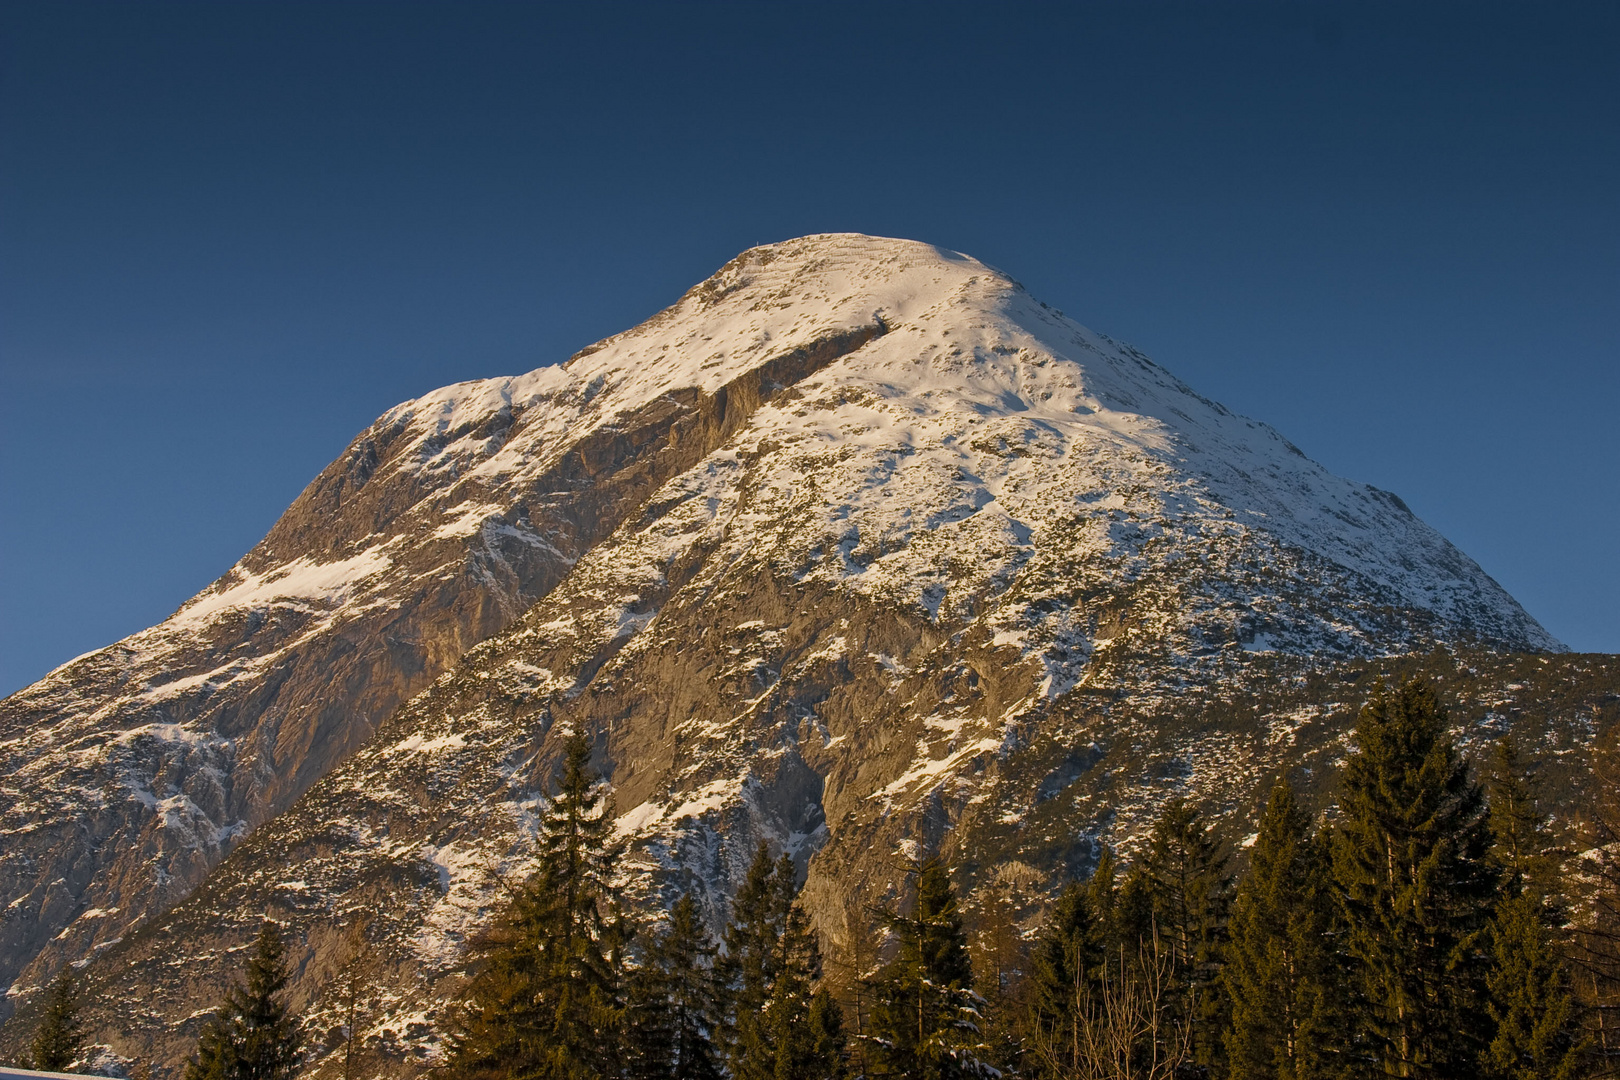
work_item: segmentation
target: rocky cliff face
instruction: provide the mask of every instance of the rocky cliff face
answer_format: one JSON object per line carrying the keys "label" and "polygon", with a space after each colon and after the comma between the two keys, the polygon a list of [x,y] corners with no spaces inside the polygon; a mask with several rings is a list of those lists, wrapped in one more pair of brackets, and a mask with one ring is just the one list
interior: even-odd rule
{"label": "rocky cliff face", "polygon": [[164,624],[63,668],[1,704],[1,969],[18,996],[66,960],[91,957],[123,1011],[102,1018],[120,1051],[174,1064],[248,925],[269,909],[292,919],[305,949],[298,994],[319,1015],[321,982],[350,957],[349,925],[366,916],[374,1036],[397,1056],[432,1054],[432,1023],[457,975],[461,945],[493,901],[490,868],[518,874],[561,731],[590,732],[636,857],[628,884],[642,896],[696,887],[714,919],[758,839],[799,857],[819,927],[836,945],[848,899],[890,889],[889,854],[916,844],[1030,876],[1086,865],[1100,840],[1125,841],[1158,800],[1180,789],[1235,808],[1268,770],[1331,761],[1344,731],[1339,714],[1265,720],[1294,734],[1256,741],[1254,717],[1218,721],[1234,696],[1330,667],[1443,646],[1492,651],[1560,648],[1496,583],[1390,494],[1331,476],[1269,428],[1204,399],[1135,351],[1074,324],[976,260],[911,242],[824,235],[748,251],[648,323],[530,376],[457,385],[391,411],[319,477],[254,553]]}
{"label": "rocky cliff face", "polygon": [[[650,494],[722,443],[770,395],[883,331],[874,320],[834,319],[773,342],[721,338],[741,359],[708,363],[695,382],[684,369],[636,374],[662,357],[619,348],[519,377],[462,384],[399,406],[377,421],[313,482],[253,552],[165,623],[78,659],[0,703],[0,984],[14,987],[0,1007],[65,963],[92,953],[189,893],[243,835],[273,817],[367,740],[384,717],[555,586],[579,558],[645,506]],[[663,325],[715,303],[707,282],[648,326]],[[657,346],[707,350],[709,339],[675,336]]]}

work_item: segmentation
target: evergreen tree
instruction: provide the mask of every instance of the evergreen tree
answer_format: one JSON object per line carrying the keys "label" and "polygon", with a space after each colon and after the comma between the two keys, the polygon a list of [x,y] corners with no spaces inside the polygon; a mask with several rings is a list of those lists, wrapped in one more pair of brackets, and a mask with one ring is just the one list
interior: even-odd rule
{"label": "evergreen tree", "polygon": [[1492,858],[1502,874],[1504,889],[1511,895],[1528,889],[1547,899],[1556,888],[1557,861],[1549,831],[1549,819],[1542,804],[1539,774],[1525,758],[1511,733],[1502,737],[1494,746],[1489,781],[1489,825],[1492,838]]}
{"label": "evergreen tree", "polygon": [[1155,919],[1152,884],[1144,867],[1138,864],[1130,867],[1122,883],[1115,892],[1111,919],[1108,926],[1110,959],[1115,955],[1135,956],[1145,947],[1151,951],[1154,947],[1155,931]]}
{"label": "evergreen tree", "polygon": [[1117,859],[1112,849],[1104,844],[1099,855],[1097,864],[1087,882],[1088,903],[1096,930],[1099,954],[1105,957],[1116,953],[1119,939],[1117,904],[1119,890],[1117,878]]}
{"label": "evergreen tree", "polygon": [[798,1066],[803,1072],[793,1072],[779,1066],[776,1080],[795,1080],[799,1077],[817,1080],[842,1080],[847,1074],[847,1036],[844,1030],[843,1009],[830,992],[823,986],[812,995]]}
{"label": "evergreen tree", "polygon": [[186,1080],[291,1080],[301,1064],[302,1031],[281,997],[290,978],[280,933],[275,924],[266,920],[261,927],[246,965],[244,984],[234,984],[228,989],[224,1004],[204,1028],[197,1051],[186,1068]]}
{"label": "evergreen tree", "polygon": [[1100,924],[1094,912],[1091,891],[1085,883],[1071,882],[1060,895],[1042,928],[1031,961],[1031,1006],[1038,1021],[1044,1026],[1062,1025],[1073,1015],[1077,997],[1084,986],[1090,984],[1105,956]]}
{"label": "evergreen tree", "polygon": [[1483,1057],[1488,1073],[1504,1080],[1569,1080],[1581,1074],[1581,1059],[1586,1047],[1579,1037],[1579,1020],[1562,957],[1558,955],[1544,917],[1544,906],[1535,894],[1528,890],[1504,899],[1491,922],[1490,939],[1492,967],[1487,979],[1490,1018],[1495,1022],[1495,1034]]}
{"label": "evergreen tree", "polygon": [[842,1076],[844,1040],[841,1009],[828,993],[815,989],[822,972],[819,948],[803,909],[797,903],[797,872],[789,856],[773,863],[763,843],[733,904],[733,918],[728,930],[726,967],[732,991],[733,1017],[725,1044],[731,1073],[736,1080],[817,1080]]}
{"label": "evergreen tree", "polygon": [[717,961],[717,948],[704,927],[693,899],[688,893],[673,906],[666,930],[650,944],[643,967],[638,971],[632,998],[632,1019],[627,1048],[631,1074],[653,1080],[664,1078],[687,1080],[717,1080],[724,1074],[712,1039],[723,1017],[725,990]]}
{"label": "evergreen tree", "polygon": [[612,874],[618,850],[612,841],[612,820],[602,785],[589,767],[590,745],[577,734],[568,740],[558,789],[540,816],[536,874],[513,889],[510,904],[473,948],[478,967],[451,1038],[447,1071],[456,1078],[520,1076],[556,1080],[581,1080],[616,1075],[622,1065],[617,1051],[624,1025],[622,949],[629,935],[619,912]]}
{"label": "evergreen tree", "polygon": [[1483,1060],[1489,1072],[1506,1080],[1552,1080],[1576,1075],[1585,1047],[1579,1036],[1580,1017],[1557,945],[1564,909],[1557,882],[1558,868],[1546,814],[1541,805],[1538,776],[1509,734],[1495,745],[1490,779],[1489,820],[1493,840],[1492,857],[1503,876],[1502,897],[1492,918],[1489,936],[1491,971],[1487,978],[1489,1013],[1497,1028]]}
{"label": "evergreen tree", "polygon": [[71,972],[64,970],[53,983],[44,1007],[43,1015],[32,1042],[29,1067],[39,1071],[64,1072],[78,1059],[86,1039],[77,1018],[79,996]]}
{"label": "evergreen tree", "polygon": [[918,867],[915,903],[911,915],[888,914],[884,920],[899,939],[899,953],[874,979],[873,1054],[878,1075],[927,1080],[997,1074],[984,1058],[987,1047],[982,1037],[983,999],[973,992],[973,974],[955,893],[942,861],[930,857]]}
{"label": "evergreen tree", "polygon": [[1218,1069],[1224,1049],[1220,1035],[1226,1025],[1227,1004],[1219,978],[1233,883],[1225,871],[1225,860],[1201,815],[1181,798],[1172,798],[1153,827],[1142,863],[1152,913],[1153,929],[1170,961],[1172,1006],[1189,1023],[1194,1063],[1207,1069]]}
{"label": "evergreen tree", "polygon": [[[1099,998],[1104,967],[1118,951],[1119,934],[1114,924],[1117,892],[1115,856],[1105,846],[1088,881],[1071,883],[1062,891],[1040,930],[1031,957],[1023,1041],[1035,1050],[1022,1067],[1030,1073],[1067,1075],[1083,1067],[1077,1058],[1082,1042],[1074,1029],[1081,1021],[1087,1005]],[[1145,883],[1132,894],[1141,896],[1140,908],[1146,913],[1148,905]],[[1151,933],[1151,917],[1143,917],[1144,933]],[[1135,956],[1137,945],[1133,943],[1129,951]]]}
{"label": "evergreen tree", "polygon": [[1250,867],[1237,886],[1229,925],[1230,943],[1221,976],[1231,1004],[1231,1020],[1226,1039],[1231,1080],[1305,1080],[1327,1074],[1326,1050],[1331,1030],[1334,966],[1329,944],[1331,912],[1325,851],[1312,836],[1311,817],[1297,802],[1292,786],[1284,779],[1273,787],[1252,849]]}
{"label": "evergreen tree", "polygon": [[774,1050],[764,1018],[766,1006],[774,991],[777,959],[783,928],[777,905],[777,864],[771,859],[767,845],[761,842],[744,883],[732,901],[732,919],[727,929],[725,969],[731,989],[734,1018],[727,1032],[726,1051],[733,1076],[753,1080],[774,1074]]}
{"label": "evergreen tree", "polygon": [[[796,868],[785,854],[777,864],[775,904],[781,929],[774,965],[775,978],[762,1016],[774,1049],[774,1076],[779,1079],[830,1076],[838,1072],[840,1061],[819,1060],[817,1048],[830,1033],[813,1029],[810,1019],[822,970],[819,946],[810,925],[808,916],[797,902]],[[824,1007],[818,1018],[825,1024],[836,1020],[841,1035],[841,1011],[830,1012]]]}
{"label": "evergreen tree", "polygon": [[1361,712],[1355,731],[1357,745],[1346,761],[1332,851],[1335,891],[1346,927],[1346,948],[1353,965],[1355,1021],[1364,1054],[1387,1074],[1404,1077],[1474,1077],[1480,1053],[1493,1037],[1485,1004],[1485,965],[1480,940],[1496,896],[1497,873],[1491,865],[1483,794],[1448,734],[1446,714],[1429,685],[1413,679],[1393,689],[1379,687]]}
{"label": "evergreen tree", "polygon": [[1580,807],[1578,872],[1569,880],[1576,893],[1572,907],[1574,934],[1571,953],[1574,979],[1594,1057],[1593,1075],[1613,1076],[1620,1073],[1620,727],[1610,729],[1593,748],[1589,794]]}

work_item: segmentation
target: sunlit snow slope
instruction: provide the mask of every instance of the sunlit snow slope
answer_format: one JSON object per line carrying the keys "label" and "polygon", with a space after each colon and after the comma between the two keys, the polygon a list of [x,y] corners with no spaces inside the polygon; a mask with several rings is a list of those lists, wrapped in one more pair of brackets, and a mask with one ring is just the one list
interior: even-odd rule
{"label": "sunlit snow slope", "polygon": [[[808,857],[836,840],[840,813],[910,804],[969,774],[985,783],[1046,706],[1087,685],[1124,685],[1111,655],[1160,658],[1143,696],[1256,654],[1375,655],[1458,641],[1514,651],[1561,648],[1487,574],[1388,493],[1330,475],[1271,429],[1203,398],[1136,351],[1075,324],[973,258],[914,242],[829,234],[750,250],[645,324],[527,376],[457,384],[390,410],[316,480],[253,553],[164,623],[68,665],[0,704],[0,986],[27,993],[63,963],[102,953],[188,894],[247,833],[262,830],[258,860],[288,857],[316,820],[344,822],[353,864],[428,865],[423,908],[400,925],[426,972],[454,966],[477,862],[518,844],[557,720],[598,732],[628,833],[675,867],[686,830],[701,826],[713,850],[689,863],[721,892],[740,851],[760,836]],[[277,887],[270,864],[232,859],[219,896]],[[360,880],[334,863],[324,885],[331,900]]]}

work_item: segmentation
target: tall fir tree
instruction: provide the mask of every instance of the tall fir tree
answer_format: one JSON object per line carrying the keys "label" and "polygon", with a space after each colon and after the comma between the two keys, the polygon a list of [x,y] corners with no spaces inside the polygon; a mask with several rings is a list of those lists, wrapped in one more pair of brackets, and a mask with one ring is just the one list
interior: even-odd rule
{"label": "tall fir tree", "polygon": [[1449,736],[1447,715],[1427,683],[1413,679],[1393,688],[1379,687],[1362,710],[1355,729],[1356,748],[1349,754],[1342,774],[1338,824],[1331,844],[1335,893],[1346,928],[1346,949],[1352,965],[1355,1034],[1366,1066],[1400,1077],[1477,1077],[1479,1057],[1494,1035],[1485,1006],[1485,959],[1481,940],[1497,894],[1497,872],[1489,860],[1490,841],[1483,794]]}
{"label": "tall fir tree", "polygon": [[1580,1033],[1581,1020],[1559,944],[1565,908],[1559,880],[1559,860],[1541,798],[1538,773],[1510,733],[1499,740],[1493,751],[1489,787],[1489,822],[1493,839],[1492,858],[1502,875],[1502,893],[1487,934],[1492,968],[1487,978],[1490,1015],[1496,1031],[1484,1056],[1484,1071],[1503,1080],[1565,1080],[1579,1073],[1586,1048]]}
{"label": "tall fir tree", "polygon": [[1108,922],[1110,962],[1118,955],[1135,956],[1145,947],[1152,951],[1155,947],[1155,916],[1152,884],[1146,869],[1139,863],[1129,867],[1122,882],[1115,891],[1110,918]]}
{"label": "tall fir tree", "polygon": [[631,1075],[642,1080],[718,1080],[725,1074],[714,1041],[724,1017],[725,989],[717,958],[718,950],[702,923],[695,901],[687,893],[672,907],[666,929],[648,944],[643,964],[632,980],[630,1018],[625,1055]]}
{"label": "tall fir tree", "polygon": [[[1029,1010],[1038,1036],[1060,1036],[1064,1029],[1077,1021],[1079,999],[1093,987],[1098,971],[1107,958],[1103,929],[1093,907],[1093,897],[1086,883],[1072,882],[1061,893],[1045,921],[1036,942],[1031,961]],[[1055,1044],[1073,1046],[1075,1041],[1058,1039]]]}
{"label": "tall fir tree", "polygon": [[1588,1047],[1581,1037],[1579,1017],[1565,965],[1545,919],[1543,902],[1530,890],[1504,898],[1493,917],[1489,935],[1491,969],[1487,977],[1488,1011],[1496,1029],[1483,1055],[1483,1074],[1505,1080],[1570,1080],[1585,1075],[1583,1057]]}
{"label": "tall fir tree", "polygon": [[1488,784],[1489,802],[1488,822],[1492,838],[1492,859],[1501,872],[1503,889],[1511,895],[1528,890],[1550,901],[1558,890],[1558,860],[1542,796],[1540,775],[1532,762],[1527,761],[1515,737],[1509,732],[1493,746]]}
{"label": "tall fir tree", "polygon": [[773,862],[765,845],[761,845],[743,886],[733,901],[733,914],[726,938],[726,969],[731,987],[732,1017],[725,1042],[730,1073],[737,1080],[824,1080],[844,1075],[844,1039],[841,1008],[825,990],[816,988],[821,975],[820,950],[803,909],[797,903],[797,872],[789,856]]}
{"label": "tall fir tree", "polygon": [[1251,852],[1250,866],[1238,884],[1229,925],[1229,944],[1222,977],[1232,1008],[1226,1039],[1230,1080],[1314,1080],[1331,1074],[1336,967],[1332,953],[1332,913],[1325,850],[1313,835],[1310,814],[1298,803],[1292,786],[1285,779],[1272,787]]}
{"label": "tall fir tree", "polygon": [[917,867],[915,900],[910,914],[887,913],[884,920],[899,942],[898,953],[873,980],[872,1056],[876,1075],[914,1080],[952,1080],[957,1077],[994,1076],[998,1071],[986,1059],[989,1048],[983,1037],[984,1001],[973,990],[973,974],[956,895],[942,860],[929,857]]}
{"label": "tall fir tree", "polygon": [[511,889],[510,904],[473,948],[476,971],[451,1037],[446,1071],[455,1078],[527,1077],[537,1080],[587,1080],[616,1075],[623,1065],[617,1050],[624,1030],[623,949],[629,935],[618,906],[613,874],[617,853],[605,791],[590,766],[590,743],[577,734],[567,741],[558,788],[540,816],[536,874]]}
{"label": "tall fir tree", "polygon": [[1097,863],[1087,883],[1088,902],[1095,925],[1099,950],[1105,957],[1117,952],[1119,937],[1117,904],[1119,892],[1117,858],[1111,847],[1103,845],[1099,854]]}
{"label": "tall fir tree", "polygon": [[974,923],[969,947],[975,963],[976,984],[983,995],[993,1003],[1006,998],[1023,979],[1028,961],[1024,944],[1017,923],[1017,903],[1012,888],[1004,882],[993,882],[978,891],[979,911]]}
{"label": "tall fir tree", "polygon": [[801,1049],[796,1056],[802,1072],[792,1072],[779,1068],[777,1080],[804,1077],[808,1080],[843,1080],[848,1074],[847,1043],[842,1006],[826,987],[818,987],[812,996],[806,1020],[804,1037],[800,1041]]}
{"label": "tall fir tree", "polygon": [[1193,1063],[1211,1072],[1223,1068],[1224,1048],[1221,1032],[1225,1029],[1228,1004],[1219,978],[1231,901],[1232,879],[1225,871],[1226,859],[1200,813],[1182,798],[1171,799],[1154,825],[1142,861],[1151,906],[1153,929],[1170,961],[1172,1006],[1186,1021],[1191,1033]]}
{"label": "tall fir tree", "polygon": [[1579,811],[1578,834],[1581,853],[1570,881],[1572,888],[1573,939],[1570,950],[1574,980],[1593,1054],[1593,1075],[1620,1076],[1620,727],[1612,727],[1592,749],[1590,784]]}
{"label": "tall fir tree", "polygon": [[289,1080],[298,1073],[302,1057],[302,1029],[283,998],[290,977],[279,927],[267,920],[262,925],[246,964],[245,981],[229,987],[223,1005],[203,1029],[197,1051],[186,1067],[186,1080]]}
{"label": "tall fir tree", "polygon": [[1097,998],[1104,966],[1118,951],[1115,925],[1116,861],[1111,849],[1104,847],[1089,879],[1066,886],[1048,914],[1037,937],[1030,960],[1021,1040],[1036,1050],[1019,1067],[1031,1076],[1080,1069],[1081,1063],[1076,1058],[1080,1044],[1073,1027],[1081,1021],[1083,998]]}
{"label": "tall fir tree", "polygon": [[85,1036],[78,1019],[79,993],[71,972],[64,970],[52,983],[30,1049],[29,1067],[39,1071],[66,1072],[78,1059],[84,1048]]}

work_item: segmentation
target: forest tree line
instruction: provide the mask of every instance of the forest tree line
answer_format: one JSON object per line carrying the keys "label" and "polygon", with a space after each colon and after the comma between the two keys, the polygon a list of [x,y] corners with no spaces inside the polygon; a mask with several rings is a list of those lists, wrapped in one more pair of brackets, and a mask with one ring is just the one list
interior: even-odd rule
{"label": "forest tree line", "polygon": [[[913,865],[905,904],[872,910],[873,945],[833,994],[790,860],[759,849],[717,941],[688,894],[651,926],[639,926],[622,910],[606,788],[589,768],[589,744],[573,738],[538,829],[537,872],[508,886],[508,905],[472,948],[469,980],[445,1041],[445,1080],[832,1080],[1022,1076],[1045,1080],[1301,1080],[1376,1076],[1542,1080],[1620,1075],[1620,755],[1612,745],[1594,750],[1591,798],[1576,820],[1553,825],[1534,767],[1509,735],[1496,744],[1485,776],[1477,779],[1450,736],[1447,717],[1429,684],[1416,680],[1376,690],[1360,713],[1333,807],[1319,818],[1307,812],[1286,780],[1271,788],[1241,875],[1198,807],[1171,799],[1128,866],[1106,849],[1088,879],[1067,884],[1034,929],[982,916],[971,941],[947,865],[935,857]],[[265,923],[240,981],[203,1031],[186,1080],[281,1080],[304,1063],[300,1026],[284,1003],[288,975],[278,927]],[[34,1044],[34,1068],[67,1068],[81,1049],[69,981],[54,987]],[[344,1078],[357,1080],[351,1031]]]}

